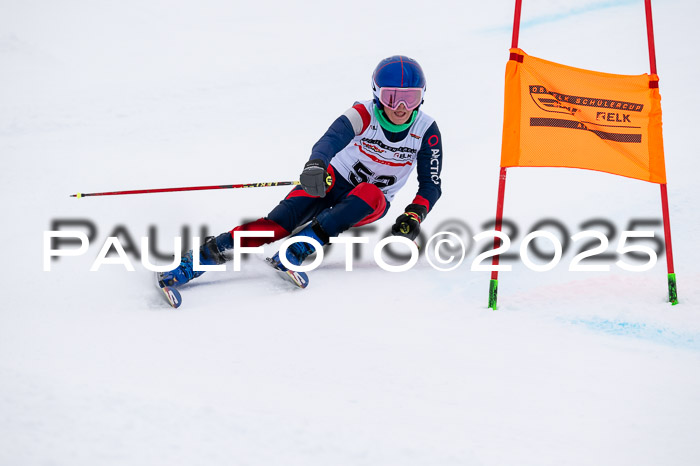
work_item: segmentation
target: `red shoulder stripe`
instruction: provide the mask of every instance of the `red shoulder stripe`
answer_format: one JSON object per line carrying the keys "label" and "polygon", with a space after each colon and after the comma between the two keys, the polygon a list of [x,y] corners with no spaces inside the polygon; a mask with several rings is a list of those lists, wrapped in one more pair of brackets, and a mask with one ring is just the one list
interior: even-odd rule
{"label": "red shoulder stripe", "polygon": [[362,119],[362,130],[360,134],[364,133],[368,127],[371,121],[371,117],[365,106],[362,104],[357,104],[352,107],[358,112]]}

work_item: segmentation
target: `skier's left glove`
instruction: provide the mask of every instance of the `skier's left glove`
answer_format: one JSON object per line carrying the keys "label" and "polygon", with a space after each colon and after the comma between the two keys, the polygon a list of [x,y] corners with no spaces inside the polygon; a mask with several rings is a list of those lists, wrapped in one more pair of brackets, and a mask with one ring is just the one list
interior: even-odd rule
{"label": "skier's left glove", "polygon": [[327,171],[327,165],[320,159],[313,159],[306,163],[302,172],[300,175],[300,184],[304,191],[313,196],[320,197],[325,197],[327,187],[331,184],[329,180],[330,176]]}
{"label": "skier's left glove", "polygon": [[427,209],[425,206],[418,204],[409,204],[406,208],[404,213],[397,218],[395,223],[392,227],[391,231],[392,235],[405,237],[414,241],[420,232],[420,224],[424,219],[427,214]]}

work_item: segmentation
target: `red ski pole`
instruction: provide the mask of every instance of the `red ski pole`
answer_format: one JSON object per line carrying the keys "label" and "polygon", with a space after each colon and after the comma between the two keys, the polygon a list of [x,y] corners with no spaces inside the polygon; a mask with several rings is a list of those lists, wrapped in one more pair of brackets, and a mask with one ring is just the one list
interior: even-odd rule
{"label": "red ski pole", "polygon": [[278,182],[272,182],[254,183],[227,185],[198,186],[190,187],[163,188],[157,189],[149,189],[131,190],[107,192],[87,193],[78,193],[69,196],[79,198],[91,196],[125,195],[130,194],[142,194],[167,192],[190,191],[221,189],[248,188],[263,187],[282,186],[299,185],[300,181],[280,181]]}

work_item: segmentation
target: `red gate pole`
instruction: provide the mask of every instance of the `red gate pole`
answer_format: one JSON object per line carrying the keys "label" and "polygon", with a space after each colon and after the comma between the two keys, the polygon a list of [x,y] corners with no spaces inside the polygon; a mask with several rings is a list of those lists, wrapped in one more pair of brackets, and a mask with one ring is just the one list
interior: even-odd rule
{"label": "red gate pole", "polygon": [[[663,182],[660,186],[664,229],[664,237],[666,249],[666,253],[668,276],[668,284],[669,300],[673,305],[678,304],[676,278],[674,270],[669,210],[668,203],[667,184]],[[651,74],[656,75],[657,71],[655,50],[652,13],[651,4],[651,0],[645,0],[645,6],[650,65],[650,70]],[[656,81],[653,82],[658,85]]]}
{"label": "red gate pole", "polygon": [[[500,171],[496,217],[495,224],[495,230],[499,232],[502,230],[502,223],[505,188],[507,170],[506,167],[501,167]],[[491,273],[488,307],[494,310],[498,309],[497,308],[498,280],[498,270],[495,269],[499,264],[499,255],[494,255],[492,261],[492,265],[494,269]],[[494,237],[494,250],[501,246],[501,241],[499,237]]]}
{"label": "red gate pole", "polygon": [[515,9],[513,31],[511,48],[518,48],[519,35],[520,23],[521,12],[522,0],[516,0],[515,5]]}
{"label": "red gate pole", "polygon": [[[495,230],[499,232],[502,230],[503,207],[504,203],[505,187],[507,171],[506,167],[500,167],[497,209],[495,223]],[[518,48],[522,0],[515,0],[515,7],[513,29],[511,48]],[[498,281],[498,270],[492,270],[489,291],[488,307],[494,310],[497,309]],[[495,268],[499,263],[499,256],[494,254],[491,265]],[[500,247],[501,242],[498,237],[494,237],[494,249]]]}

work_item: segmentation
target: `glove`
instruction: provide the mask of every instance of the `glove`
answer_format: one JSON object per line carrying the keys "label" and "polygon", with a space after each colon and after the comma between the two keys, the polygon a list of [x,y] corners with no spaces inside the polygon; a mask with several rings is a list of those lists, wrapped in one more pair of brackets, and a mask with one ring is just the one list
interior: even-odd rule
{"label": "glove", "polygon": [[427,209],[425,206],[418,204],[409,204],[406,208],[404,213],[397,218],[395,223],[392,227],[391,231],[392,235],[405,237],[413,241],[419,235],[420,229],[420,224],[427,214]]}
{"label": "glove", "polygon": [[331,185],[331,178],[326,169],[326,165],[321,159],[313,159],[306,163],[300,177],[300,184],[304,191],[312,196],[321,197],[325,197],[327,187]]}

